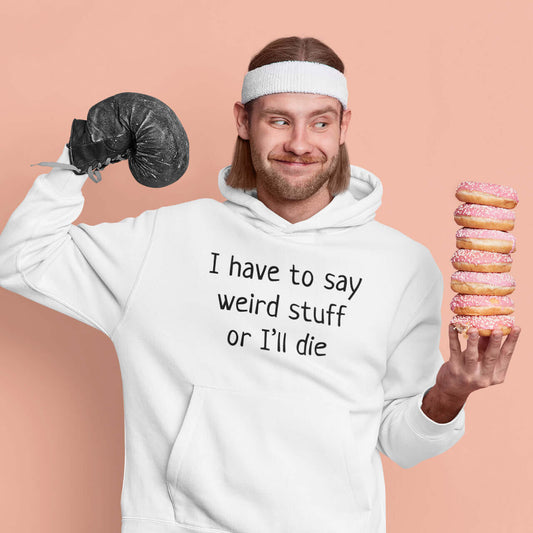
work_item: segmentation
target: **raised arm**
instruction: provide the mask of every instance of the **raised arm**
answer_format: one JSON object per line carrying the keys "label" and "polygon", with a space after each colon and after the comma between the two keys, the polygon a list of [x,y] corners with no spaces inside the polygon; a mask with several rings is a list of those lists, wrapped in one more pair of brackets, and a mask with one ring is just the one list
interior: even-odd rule
{"label": "raised arm", "polygon": [[402,467],[409,468],[421,461],[446,451],[460,439],[464,432],[464,410],[460,409],[454,418],[443,424],[437,422],[426,415],[421,408],[424,395],[435,383],[435,377],[443,362],[439,347],[443,285],[442,276],[428,251],[423,258],[419,270],[406,290],[399,309],[394,331],[391,338],[386,375],[383,380],[385,399],[378,440],[378,449]]}
{"label": "raised arm", "polygon": [[12,214],[0,236],[0,286],[73,317],[98,329],[110,336],[123,314],[126,303],[140,274],[143,263],[148,253],[157,217],[157,210],[152,210],[116,223],[104,223],[93,226],[73,223],[81,212],[84,202],[82,188],[88,176],[98,183],[99,169],[127,158],[133,177],[144,186],[165,187],[180,178],[188,167],[189,148],[187,136],[178,118],[168,106],[156,98],[138,93],[120,93],[97,103],[89,110],[87,120],[73,120],[69,142],[56,163],[41,163],[54,168],[47,174],[39,175],[23,201]]}
{"label": "raised arm", "polygon": [[[85,224],[73,225],[85,205],[82,190],[88,174],[79,175],[62,168],[53,168],[50,173],[39,175],[24,199],[12,214],[0,236],[0,286],[46,306],[59,311],[100,330],[109,335],[120,319],[125,303],[137,276],[148,247],[156,216],[156,211],[148,211],[136,218],[129,218],[114,224],[105,223],[93,226]],[[57,162],[69,164],[69,153],[66,145]]]}

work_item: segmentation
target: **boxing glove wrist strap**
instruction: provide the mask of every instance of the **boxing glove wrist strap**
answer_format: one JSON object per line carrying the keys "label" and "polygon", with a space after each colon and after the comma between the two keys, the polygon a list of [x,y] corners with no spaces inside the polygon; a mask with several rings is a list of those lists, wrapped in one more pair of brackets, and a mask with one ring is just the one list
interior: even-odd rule
{"label": "boxing glove wrist strap", "polygon": [[[75,166],[71,164],[55,162],[41,162],[33,164],[29,166],[34,166],[38,165],[51,167],[58,168],[75,171],[78,174],[82,174],[82,171]],[[102,178],[100,173],[97,168],[93,171],[90,167],[87,171],[90,178],[96,183],[100,182]]]}

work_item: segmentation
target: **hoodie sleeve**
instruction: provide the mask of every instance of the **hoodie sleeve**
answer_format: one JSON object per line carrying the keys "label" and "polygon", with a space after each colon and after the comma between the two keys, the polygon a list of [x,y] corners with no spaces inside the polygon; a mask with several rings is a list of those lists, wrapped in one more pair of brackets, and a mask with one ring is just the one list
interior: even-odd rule
{"label": "hoodie sleeve", "polygon": [[426,391],[434,385],[437,372],[443,363],[443,359],[439,349],[443,284],[442,276],[429,251],[423,247],[424,253],[419,269],[408,285],[398,308],[392,334],[389,339],[388,361],[386,373],[383,380],[384,395],[384,405],[378,439],[378,450],[402,467],[409,468],[424,460],[444,452],[454,445],[464,434],[465,413],[463,408],[452,421],[442,424],[436,422],[425,415],[421,409],[422,399]]}
{"label": "hoodie sleeve", "polygon": [[[73,224],[83,208],[84,198],[81,191],[87,177],[62,168],[53,168],[49,173],[39,175],[24,199],[12,214],[0,236],[0,286],[67,315],[98,329],[109,336],[119,322],[146,255],[155,223],[157,211],[147,211],[135,218],[128,218],[116,223],[104,223],[96,225]],[[69,164],[68,149],[65,145],[58,162]]]}

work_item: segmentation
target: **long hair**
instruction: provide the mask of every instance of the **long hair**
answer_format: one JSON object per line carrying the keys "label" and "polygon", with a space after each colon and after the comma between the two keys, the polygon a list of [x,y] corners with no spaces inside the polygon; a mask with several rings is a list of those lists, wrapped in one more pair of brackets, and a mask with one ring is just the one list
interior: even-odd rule
{"label": "long hair", "polygon": [[[272,63],[291,60],[316,62],[327,65],[344,73],[344,65],[342,61],[332,49],[317,39],[313,38],[301,38],[295,36],[276,39],[268,44],[251,59],[247,71]],[[226,180],[228,185],[235,188],[252,189],[256,188],[256,173],[253,165],[249,141],[237,136],[231,168]],[[336,168],[328,183],[329,192],[333,196],[348,188],[350,177],[350,164],[346,146],[344,142],[340,147]],[[253,105],[253,100],[245,104],[245,109],[250,117]],[[342,121],[343,109],[341,105],[340,121]]]}

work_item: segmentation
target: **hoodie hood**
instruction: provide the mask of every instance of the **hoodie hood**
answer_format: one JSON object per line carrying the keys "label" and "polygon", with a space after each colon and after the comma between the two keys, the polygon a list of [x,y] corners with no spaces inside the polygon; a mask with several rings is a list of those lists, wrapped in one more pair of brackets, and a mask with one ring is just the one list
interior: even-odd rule
{"label": "hoodie hood", "polygon": [[257,198],[257,193],[255,189],[250,190],[238,189],[228,186],[226,182],[231,166],[227,166],[220,171],[218,179],[220,191],[227,200],[224,205],[243,216],[253,225],[269,233],[282,234],[296,234],[335,231],[365,224],[373,220],[376,212],[381,204],[383,190],[381,181],[372,173],[360,167],[350,165],[350,183],[348,189],[335,196],[331,202],[320,211],[308,219],[295,223],[291,223],[275,213]]}

